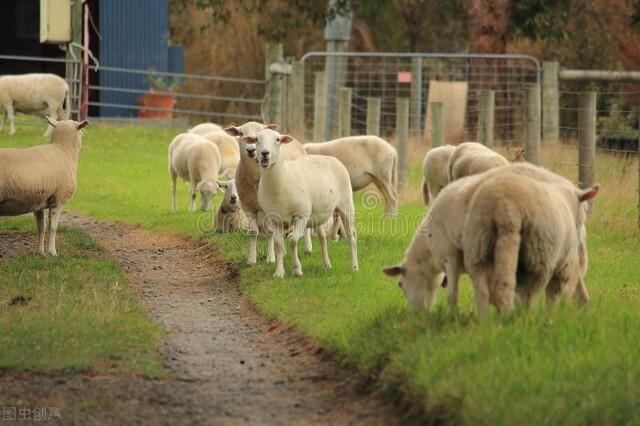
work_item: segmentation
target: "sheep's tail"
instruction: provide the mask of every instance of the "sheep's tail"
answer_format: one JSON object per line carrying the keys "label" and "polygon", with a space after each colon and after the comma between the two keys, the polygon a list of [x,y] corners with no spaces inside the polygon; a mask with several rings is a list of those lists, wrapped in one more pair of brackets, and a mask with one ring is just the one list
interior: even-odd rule
{"label": "sheep's tail", "polygon": [[65,98],[64,115],[63,120],[68,120],[70,116],[71,108],[70,95],[70,91],[68,87],[67,88]]}
{"label": "sheep's tail", "polygon": [[426,179],[424,178],[423,177],[422,187],[423,199],[425,206],[428,206],[430,202],[430,197],[428,184]]}

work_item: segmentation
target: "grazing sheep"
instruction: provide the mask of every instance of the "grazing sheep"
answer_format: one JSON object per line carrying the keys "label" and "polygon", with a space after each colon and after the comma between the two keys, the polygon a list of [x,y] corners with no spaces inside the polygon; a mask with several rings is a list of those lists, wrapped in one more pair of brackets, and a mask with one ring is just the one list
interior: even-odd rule
{"label": "grazing sheep", "polygon": [[248,222],[246,216],[240,206],[240,201],[234,179],[226,181],[218,181],[218,186],[224,189],[224,196],[218,208],[214,217],[214,229],[218,232],[226,233],[237,230],[245,230],[248,226]]}
{"label": "grazing sheep", "polygon": [[477,312],[481,315],[486,314],[489,304],[494,304],[500,313],[508,313],[514,309],[516,291],[525,306],[529,307],[542,289],[546,288],[547,298],[550,304],[560,295],[567,298],[573,298],[581,276],[578,238],[575,216],[581,210],[580,203],[594,197],[598,190],[591,188],[582,191],[562,185],[551,185],[519,174],[507,173],[496,175],[482,184],[471,198],[463,233],[464,264],[473,281]]}
{"label": "grazing sheep", "polygon": [[201,210],[205,211],[209,209],[212,201],[219,189],[217,182],[219,167],[221,161],[219,151],[216,145],[204,138],[195,134],[184,133],[175,137],[168,148],[168,167],[172,182],[172,211],[176,212],[176,185],[178,176],[190,184],[190,200],[189,211],[195,211],[196,192],[199,192],[201,197]]}
{"label": "grazing sheep", "polygon": [[[0,77],[0,121],[0,133],[3,128],[5,120],[5,112],[11,125],[9,133],[12,137],[15,133],[14,112],[19,112],[43,117],[48,116],[60,120],[67,120],[69,116],[70,104],[68,83],[62,78],[53,74],[47,74],[33,73],[35,74],[9,75]],[[50,136],[53,127],[49,126],[44,136]]]}
{"label": "grazing sheep", "polygon": [[457,146],[451,155],[448,163],[449,183],[457,179],[467,176],[484,172],[492,168],[506,165],[510,163],[503,157],[489,148],[479,143],[473,142],[466,142]]}
{"label": "grazing sheep", "polygon": [[[274,242],[273,235],[264,227],[263,210],[258,201],[257,193],[260,176],[260,171],[256,156],[256,147],[257,133],[266,128],[277,130],[278,126],[274,124],[265,125],[261,123],[251,121],[239,126],[232,126],[225,129],[228,134],[237,138],[240,149],[240,162],[236,170],[235,182],[240,199],[241,208],[245,213],[249,222],[250,236],[250,243],[248,257],[248,264],[255,264],[257,260],[257,238],[260,232],[267,234],[267,263],[275,262]],[[306,154],[303,145],[296,141],[282,146],[282,152],[285,159],[290,160]],[[310,234],[305,235],[305,251],[311,251],[311,245]]]}
{"label": "grazing sheep", "polygon": [[422,187],[424,204],[428,205],[430,201],[430,192],[432,198],[435,199],[439,193],[449,182],[448,162],[451,155],[456,147],[452,145],[443,145],[429,150],[426,154],[423,161],[423,176]]}
{"label": "grazing sheep", "polygon": [[356,232],[354,225],[354,217],[355,211],[349,173],[343,164],[335,158],[322,155],[307,155],[288,161],[283,158],[281,146],[295,141],[290,135],[282,135],[271,129],[265,129],[258,132],[256,148],[260,159],[260,179],[258,189],[258,201],[267,216],[267,227],[276,234],[276,270],[273,276],[281,278],[285,275],[283,263],[284,249],[283,235],[286,228],[292,229],[288,237],[292,254],[294,276],[299,276],[303,274],[297,251],[297,243],[308,227],[316,227],[322,253],[324,266],[330,268],[324,224],[334,215],[339,215],[342,221],[351,252],[351,262],[353,271],[358,269]]}
{"label": "grazing sheep", "polygon": [[386,141],[376,136],[369,135],[365,136],[353,136],[336,139],[328,142],[314,143],[307,143],[303,146],[308,154],[325,155],[337,158],[346,168],[349,173],[353,191],[358,191],[373,183],[381,192],[385,200],[385,214],[391,216],[396,215],[397,205],[397,151]]}
{"label": "grazing sheep", "polygon": [[65,204],[75,193],[77,182],[77,163],[82,141],[82,129],[88,125],[87,121],[78,122],[70,120],[56,121],[47,117],[47,121],[53,127],[51,143],[23,149],[4,148],[0,150],[0,216],[12,216],[33,212],[36,220],[38,233],[38,253],[44,254],[45,221],[44,210],[49,208],[48,253],[56,257],[56,235],[60,214]]}
{"label": "grazing sheep", "polygon": [[224,130],[210,132],[204,135],[205,138],[216,145],[220,153],[221,158],[219,174],[228,178],[233,177],[240,161],[240,152],[238,143],[235,138],[227,134]]}
{"label": "grazing sheep", "polygon": [[216,124],[208,122],[206,122],[197,125],[188,130],[188,133],[193,133],[202,136],[204,136],[211,132],[220,131],[224,132],[224,129],[220,126]]}
{"label": "grazing sheep", "polygon": [[[506,173],[522,175],[556,186],[577,189],[570,181],[543,168],[527,163],[518,163],[503,167],[495,168],[483,173],[459,179],[446,186],[435,200],[427,216],[418,228],[401,264],[384,270],[386,274],[392,276],[401,275],[400,280],[404,293],[414,308],[422,310],[426,299],[429,307],[435,297],[436,283],[442,282],[445,271],[449,305],[452,309],[457,305],[458,295],[458,282],[460,275],[464,273],[462,237],[470,201],[480,185],[492,177]],[[582,270],[582,277],[576,295],[576,302],[583,304],[588,301],[588,294],[583,281],[587,267],[586,234],[586,211],[587,203],[582,203],[581,208],[575,215],[574,219],[579,238],[580,265]]]}

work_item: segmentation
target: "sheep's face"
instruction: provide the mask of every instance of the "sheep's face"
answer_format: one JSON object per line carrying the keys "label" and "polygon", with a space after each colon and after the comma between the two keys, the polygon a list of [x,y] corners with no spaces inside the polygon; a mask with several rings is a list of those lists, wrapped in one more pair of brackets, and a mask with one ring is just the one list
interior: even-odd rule
{"label": "sheep's face", "polygon": [[407,260],[400,265],[392,267],[386,268],[383,271],[387,276],[398,276],[398,285],[402,290],[410,305],[413,310],[418,311],[430,308],[435,298],[439,285],[443,282],[444,274],[435,270],[429,261],[422,260],[417,262],[415,261]]}
{"label": "sheep's face", "polygon": [[288,135],[281,135],[275,131],[267,128],[260,131],[257,136],[257,142],[256,146],[259,164],[263,168],[270,168],[273,164],[277,163],[280,155],[280,146],[284,143],[290,143],[294,139]]}
{"label": "sheep's face", "polygon": [[196,190],[200,192],[201,200],[201,210],[206,211],[210,209],[213,200],[215,196],[218,191],[218,184],[214,182],[201,182],[197,185]]}
{"label": "sheep's face", "polygon": [[237,138],[239,143],[241,154],[243,156],[254,159],[258,161],[256,153],[257,133],[264,129],[278,130],[278,125],[272,124],[265,125],[261,123],[251,121],[239,126],[232,126],[225,129],[228,134]]}
{"label": "sheep's face", "polygon": [[222,181],[218,182],[219,187],[224,188],[224,197],[222,202],[222,206],[228,211],[236,211],[239,206],[239,198],[237,190],[234,179],[227,181]]}

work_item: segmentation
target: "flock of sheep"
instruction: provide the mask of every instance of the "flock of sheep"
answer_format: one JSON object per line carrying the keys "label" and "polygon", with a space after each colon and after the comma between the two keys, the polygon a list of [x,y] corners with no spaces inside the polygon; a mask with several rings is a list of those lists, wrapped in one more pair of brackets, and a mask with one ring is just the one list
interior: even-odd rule
{"label": "flock of sheep", "polygon": [[[447,287],[450,307],[457,305],[459,276],[466,271],[472,278],[478,314],[485,314],[492,303],[500,313],[512,312],[517,302],[528,307],[543,288],[551,305],[559,296],[583,304],[590,299],[584,281],[587,268],[586,221],[589,204],[598,191],[597,185],[582,190],[566,179],[543,168],[522,162],[512,163],[490,149],[475,142],[433,148],[425,155],[423,190],[424,204],[433,204],[415,234],[402,263],[383,269],[388,276],[399,276],[399,285],[414,309],[427,309],[433,304],[438,287]],[[288,239],[292,260],[292,275],[301,276],[303,272],[296,245],[303,238],[305,251],[312,251],[311,231],[317,234],[325,267],[330,268],[326,236],[337,239],[339,231],[349,244],[352,270],[358,270],[357,242],[353,193],[373,183],[385,199],[385,215],[394,216],[397,209],[397,152],[387,141],[375,136],[352,136],[327,142],[302,144],[289,135],[277,133],[278,125],[252,122],[224,128],[212,123],[202,123],[175,137],[168,148],[168,167],[172,183],[172,207],[175,212],[177,177],[190,183],[190,211],[195,210],[198,193],[202,210],[209,210],[216,193],[223,189],[224,195],[212,221],[219,232],[247,229],[250,238],[248,264],[256,264],[258,234],[267,236],[267,263],[276,263],[275,277],[284,277],[284,236]],[[71,121],[62,106],[69,95],[65,81],[57,77],[38,74],[0,78],[0,103],[11,122],[11,134],[15,133],[13,110],[47,116],[51,143],[23,149],[0,148],[0,216],[34,213],[38,231],[38,252],[44,254],[45,210],[49,212],[48,253],[56,256],[55,237],[60,211],[76,190],[77,164],[85,122]]]}

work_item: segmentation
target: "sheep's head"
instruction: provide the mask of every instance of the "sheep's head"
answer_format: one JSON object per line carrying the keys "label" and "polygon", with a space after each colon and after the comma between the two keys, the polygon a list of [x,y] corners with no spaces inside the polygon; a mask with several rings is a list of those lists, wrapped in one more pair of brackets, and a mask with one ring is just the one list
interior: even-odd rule
{"label": "sheep's head", "polygon": [[229,212],[232,212],[237,210],[239,206],[239,198],[237,190],[235,183],[235,178],[227,181],[218,181],[218,186],[224,190],[224,197],[221,205],[223,209]]}
{"label": "sheep's head", "polygon": [[269,124],[265,125],[261,123],[251,121],[239,126],[233,126],[225,128],[226,133],[237,138],[239,143],[241,155],[251,158],[255,158],[257,162],[256,151],[257,133],[262,130],[265,129],[277,130],[279,126],[275,124]]}
{"label": "sheep's head", "polygon": [[282,135],[271,129],[267,128],[258,132],[256,146],[259,163],[262,168],[268,168],[277,163],[280,155],[280,150],[281,144],[289,143],[295,139],[289,135]]}
{"label": "sheep's head", "polygon": [[210,209],[213,200],[215,196],[219,189],[217,182],[207,181],[202,181],[197,184],[196,189],[201,195],[201,210],[206,211]]}
{"label": "sheep's head", "polygon": [[82,139],[83,129],[90,124],[86,119],[80,122],[72,120],[56,120],[48,116],[44,116],[49,125],[53,127],[52,137],[52,141],[67,144],[73,143],[76,146],[80,146]]}

